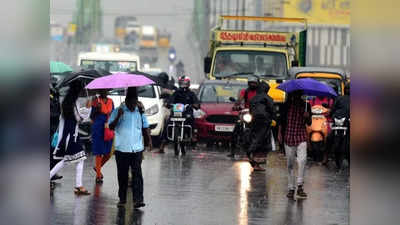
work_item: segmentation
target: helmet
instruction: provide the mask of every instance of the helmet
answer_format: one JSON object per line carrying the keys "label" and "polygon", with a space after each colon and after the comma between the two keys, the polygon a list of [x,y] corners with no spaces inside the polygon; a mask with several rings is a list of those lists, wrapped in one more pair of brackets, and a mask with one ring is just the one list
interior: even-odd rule
{"label": "helmet", "polygon": [[188,76],[182,75],[184,76],[179,77],[178,82],[180,88],[189,88],[190,86],[190,78]]}
{"label": "helmet", "polygon": [[163,84],[167,84],[169,80],[169,77],[167,73],[163,72],[162,72],[158,75],[160,79]]}
{"label": "helmet", "polygon": [[248,85],[250,90],[256,90],[258,86],[259,82],[259,79],[256,77],[250,76],[248,79]]}
{"label": "helmet", "polygon": [[259,79],[257,77],[251,76],[248,78],[248,83],[254,82],[255,83],[259,83]]}

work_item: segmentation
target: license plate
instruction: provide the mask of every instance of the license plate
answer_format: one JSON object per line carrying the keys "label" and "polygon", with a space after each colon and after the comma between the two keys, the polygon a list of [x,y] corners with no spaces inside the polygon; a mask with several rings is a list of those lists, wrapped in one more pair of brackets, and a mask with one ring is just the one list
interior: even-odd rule
{"label": "license plate", "polygon": [[234,126],[215,126],[215,131],[222,132],[233,132],[234,128]]}
{"label": "license plate", "polygon": [[175,122],[179,122],[186,121],[186,119],[184,118],[171,118],[170,120]]}
{"label": "license plate", "polygon": [[176,117],[182,117],[182,112],[175,112],[172,114]]}

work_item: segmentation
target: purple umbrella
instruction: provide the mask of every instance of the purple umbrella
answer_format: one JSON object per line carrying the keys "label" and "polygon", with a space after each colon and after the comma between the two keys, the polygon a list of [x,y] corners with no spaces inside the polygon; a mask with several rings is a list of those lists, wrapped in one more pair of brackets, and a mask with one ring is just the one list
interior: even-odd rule
{"label": "purple umbrella", "polygon": [[315,96],[319,96],[336,97],[337,93],[333,90],[333,88],[312,78],[303,78],[299,79],[296,79],[285,82],[279,85],[277,88],[288,93],[296,91],[303,91],[304,95]]}
{"label": "purple umbrella", "polygon": [[105,76],[95,79],[89,83],[86,87],[88,89],[110,89],[119,88],[136,87],[154,84],[154,81],[153,81],[146,77],[142,75],[129,74],[125,73],[116,73],[111,75]]}

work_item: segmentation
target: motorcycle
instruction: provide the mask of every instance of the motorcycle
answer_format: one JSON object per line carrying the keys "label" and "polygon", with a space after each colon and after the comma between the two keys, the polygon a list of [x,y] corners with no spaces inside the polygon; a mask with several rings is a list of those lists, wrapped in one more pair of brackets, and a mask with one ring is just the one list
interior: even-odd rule
{"label": "motorcycle", "polygon": [[[247,149],[249,149],[254,137],[252,136],[251,129],[253,118],[248,108],[238,108],[233,110],[239,111],[239,119],[235,125],[232,142],[233,142],[232,148],[239,148],[241,152],[246,152]],[[267,140],[266,143],[270,143],[271,139],[271,135],[269,132],[266,136]],[[272,124],[266,124],[266,126],[276,126],[276,122],[274,121],[273,120]],[[264,154],[265,156],[265,152],[257,152],[257,155],[261,156],[262,158]]]}
{"label": "motorcycle", "polygon": [[341,117],[343,118],[334,118],[334,122],[332,127],[333,143],[333,147],[335,154],[336,164],[339,170],[340,168],[341,170],[342,163],[344,158],[346,158],[349,163],[349,127],[350,119],[345,117]]}
{"label": "motorcycle", "polygon": [[311,125],[306,127],[307,133],[309,137],[311,150],[313,156],[315,161],[320,162],[323,160],[323,152],[328,134],[328,123],[327,119],[325,115],[329,112],[325,104],[321,105],[315,105],[311,107],[311,118],[312,122]]}
{"label": "motorcycle", "polygon": [[191,112],[193,111],[191,105],[186,105],[178,103],[179,104],[173,104],[172,109],[171,115],[167,127],[167,135],[168,139],[174,143],[174,151],[176,156],[178,156],[180,151],[184,156],[186,153],[186,148],[191,145],[192,141],[193,128],[192,127],[193,116]]}

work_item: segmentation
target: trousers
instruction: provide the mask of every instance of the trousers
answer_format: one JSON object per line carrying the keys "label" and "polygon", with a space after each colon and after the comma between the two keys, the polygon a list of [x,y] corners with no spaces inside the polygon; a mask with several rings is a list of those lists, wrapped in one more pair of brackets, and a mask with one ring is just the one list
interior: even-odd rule
{"label": "trousers", "polygon": [[128,179],[129,169],[131,169],[132,175],[132,186],[133,200],[136,204],[136,202],[143,202],[143,180],[141,164],[142,162],[142,152],[132,153],[127,153],[116,150],[115,155],[117,167],[117,174],[119,187],[118,194],[120,201],[125,202],[127,198]]}
{"label": "trousers", "polygon": [[[75,187],[82,187],[82,178],[83,174],[84,160],[80,160],[79,162],[76,162],[76,182]],[[65,166],[65,162],[64,160],[60,160],[50,171],[50,179],[60,170]]]}
{"label": "trousers", "polygon": [[287,160],[288,176],[288,189],[290,190],[294,190],[296,186],[295,181],[296,178],[294,174],[294,165],[297,154],[298,171],[297,178],[297,185],[303,185],[304,181],[304,177],[306,161],[307,157],[307,142],[303,142],[296,146],[289,146],[285,144],[285,151]]}

